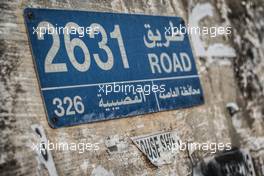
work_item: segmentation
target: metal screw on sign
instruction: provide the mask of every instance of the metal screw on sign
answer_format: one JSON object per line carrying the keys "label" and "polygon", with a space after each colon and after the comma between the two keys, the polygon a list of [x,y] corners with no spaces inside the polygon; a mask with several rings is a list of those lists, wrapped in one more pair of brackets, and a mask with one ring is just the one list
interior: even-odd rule
{"label": "metal screw on sign", "polygon": [[32,12],[28,12],[27,16],[29,20],[32,20],[34,18],[34,14]]}
{"label": "metal screw on sign", "polygon": [[59,118],[55,117],[52,119],[53,123],[57,123],[58,119]]}

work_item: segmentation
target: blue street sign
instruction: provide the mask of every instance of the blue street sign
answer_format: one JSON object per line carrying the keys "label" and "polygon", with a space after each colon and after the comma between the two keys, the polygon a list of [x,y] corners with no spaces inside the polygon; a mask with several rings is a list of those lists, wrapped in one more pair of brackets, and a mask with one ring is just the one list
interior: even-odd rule
{"label": "blue street sign", "polygon": [[203,94],[196,68],[194,59],[187,34],[179,30],[186,26],[181,18],[177,17],[153,16],[79,11],[26,8],[24,12],[24,16],[41,91],[49,124],[55,128],[136,115],[174,109],[189,107],[204,103]]}

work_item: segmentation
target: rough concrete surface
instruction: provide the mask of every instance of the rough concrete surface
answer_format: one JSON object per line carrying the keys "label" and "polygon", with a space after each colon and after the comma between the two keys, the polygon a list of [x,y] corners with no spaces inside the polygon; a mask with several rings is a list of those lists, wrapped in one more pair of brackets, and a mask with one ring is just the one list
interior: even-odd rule
{"label": "rough concrete surface", "polygon": [[[33,0],[9,1],[1,0],[0,5],[1,12],[0,19],[0,131],[0,175],[118,175],[169,175],[184,176],[192,174],[193,163],[188,152],[180,152],[172,163],[158,167],[154,166],[132,142],[131,137],[138,136],[160,131],[176,131],[182,141],[209,142],[232,142],[233,147],[244,148],[249,150],[252,156],[256,175],[264,175],[264,44],[264,0],[258,0],[165,0],[77,0]],[[181,16],[187,22],[191,23],[201,13],[208,13],[199,21],[198,25],[209,26],[232,25],[232,36],[226,37],[204,38],[198,41],[200,39],[191,38],[192,45],[204,93],[205,104],[197,107],[149,114],[120,119],[80,125],[72,127],[53,129],[48,125],[30,50],[23,17],[23,10],[27,7],[34,7],[81,10],[107,12],[116,12],[172,16]],[[40,155],[31,149],[31,143],[48,140],[52,142],[58,142],[77,143],[83,141],[98,143],[99,150],[82,153],[71,151],[52,151],[47,154],[53,158],[52,162],[46,163],[42,160]],[[218,55],[210,54],[210,47],[217,43],[226,46]],[[197,153],[198,160],[213,154],[203,151]]]}

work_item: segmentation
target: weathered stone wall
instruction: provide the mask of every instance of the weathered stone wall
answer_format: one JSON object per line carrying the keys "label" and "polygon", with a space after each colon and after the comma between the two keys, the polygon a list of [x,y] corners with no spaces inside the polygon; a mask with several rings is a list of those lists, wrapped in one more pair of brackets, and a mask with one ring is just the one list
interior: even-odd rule
{"label": "weathered stone wall", "polygon": [[[148,160],[131,141],[130,137],[161,131],[175,130],[182,141],[209,142],[221,142],[225,143],[232,142],[233,146],[249,149],[253,157],[257,175],[264,175],[264,126],[263,122],[264,112],[264,41],[264,2],[260,0],[250,0],[246,1],[234,0],[194,0],[190,1],[180,0],[152,0],[115,0],[111,1],[105,0],[97,0],[91,1],[79,0],[13,1],[0,1],[1,12],[0,19],[0,146],[0,175],[56,175],[87,175],[177,175],[181,176],[190,175],[193,167],[188,152],[180,152],[172,164],[155,167]],[[233,30],[232,37],[202,38],[202,42],[192,36],[191,41],[204,92],[205,104],[197,107],[156,113],[71,127],[56,129],[50,128],[47,121],[34,68],[23,17],[23,10],[27,7],[35,7],[110,12],[117,12],[171,16],[182,16],[187,23],[195,24],[195,20],[202,14],[202,18],[197,25],[210,26],[231,25]],[[43,138],[43,132],[50,142],[75,142],[88,141],[92,143],[99,143],[100,150],[82,153],[70,151],[52,151],[48,155],[53,157],[54,163],[42,164],[41,156],[31,149],[31,144],[39,141],[35,126],[40,130]],[[209,52],[209,48],[218,42],[225,46],[218,55]],[[198,158],[210,155],[211,154],[201,151]]]}

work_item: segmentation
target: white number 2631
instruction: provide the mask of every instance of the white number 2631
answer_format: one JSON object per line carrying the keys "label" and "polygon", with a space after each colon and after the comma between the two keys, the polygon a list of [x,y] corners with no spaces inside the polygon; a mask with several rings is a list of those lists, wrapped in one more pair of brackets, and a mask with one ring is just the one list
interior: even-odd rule
{"label": "white number 2631", "polygon": [[[80,72],[84,72],[89,70],[91,63],[91,55],[85,43],[79,38],[75,38],[71,39],[69,32],[64,32],[64,42],[67,54],[70,61],[74,68]],[[60,48],[60,39],[58,33],[55,31],[54,33],[54,26],[50,23],[46,21],[43,21],[39,23],[37,28],[45,31],[52,35],[53,42],[45,58],[44,69],[45,73],[64,72],[68,72],[68,68],[66,63],[53,63],[54,59],[58,52]],[[107,34],[105,30],[101,25],[97,23],[93,23],[90,27],[97,27],[99,33],[97,33],[102,35],[101,41],[98,42],[98,47],[106,53],[107,58],[102,60],[98,53],[94,53],[93,56],[97,66],[103,70],[108,70],[112,69],[114,62],[114,57],[112,52],[108,45],[108,39]],[[118,45],[122,62],[125,69],[128,69],[129,67],[128,61],[120,29],[119,25],[115,25],[114,30],[110,33],[110,37],[117,40]],[[73,22],[68,22],[65,26],[65,28],[70,29],[74,28],[77,29],[81,26]],[[79,47],[83,53],[83,58],[76,58],[74,51],[75,47]],[[43,31],[37,33],[37,40],[44,40]],[[91,31],[90,38],[95,38],[95,34]],[[82,60],[83,62],[81,63],[77,60]],[[80,32],[77,30],[78,34]]]}

